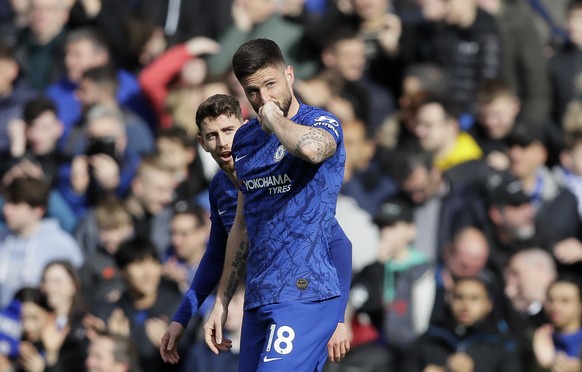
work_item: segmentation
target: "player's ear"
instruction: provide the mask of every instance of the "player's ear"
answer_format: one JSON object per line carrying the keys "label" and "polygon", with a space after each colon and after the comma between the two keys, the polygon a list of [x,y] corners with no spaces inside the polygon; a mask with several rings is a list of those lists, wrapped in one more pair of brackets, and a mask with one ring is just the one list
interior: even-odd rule
{"label": "player's ear", "polygon": [[294,81],[294,73],[293,66],[287,66],[285,72],[285,76],[286,74],[287,81],[290,86],[293,85]]}

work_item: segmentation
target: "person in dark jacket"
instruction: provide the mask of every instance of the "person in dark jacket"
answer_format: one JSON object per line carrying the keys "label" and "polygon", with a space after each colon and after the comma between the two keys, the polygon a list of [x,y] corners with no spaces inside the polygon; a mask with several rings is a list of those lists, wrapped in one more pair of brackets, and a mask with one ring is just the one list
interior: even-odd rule
{"label": "person in dark jacket", "polygon": [[[502,46],[499,31],[495,20],[493,16],[477,7],[476,0],[451,0],[445,2],[446,8],[443,22],[433,22],[422,26],[428,30],[419,27],[403,34],[403,57],[405,61],[428,61],[435,62],[443,68],[448,78],[449,92],[453,101],[457,104],[461,112],[469,114],[475,114],[475,95],[478,85],[485,80],[500,77],[502,73]],[[466,128],[470,125],[470,121],[461,123],[462,128]]]}
{"label": "person in dark jacket", "polygon": [[522,370],[515,342],[497,328],[495,321],[491,315],[493,304],[490,293],[485,283],[476,278],[460,278],[455,283],[450,300],[447,316],[431,325],[425,334],[419,338],[413,346],[409,348],[409,353],[406,366],[401,370],[409,372],[421,371],[442,372],[446,371],[467,372],[518,372]]}
{"label": "person in dark jacket", "polygon": [[434,298],[435,277],[432,263],[428,259],[425,254],[415,249],[413,243],[416,233],[416,226],[413,220],[413,208],[408,201],[397,198],[389,198],[382,203],[374,219],[380,230],[380,240],[377,261],[367,266],[353,278],[351,292],[350,303],[357,316],[366,315],[378,332],[381,340],[394,359],[394,363],[399,363],[406,349],[427,329]]}
{"label": "person in dark jacket", "polygon": [[564,114],[569,103],[575,96],[575,84],[576,76],[582,73],[582,32],[581,28],[582,20],[582,0],[571,0],[568,6],[568,11],[566,24],[568,33],[568,42],[560,49],[556,53],[550,60],[550,70],[553,95],[553,104],[552,117],[557,123],[561,123]]}
{"label": "person in dark jacket", "polygon": [[[175,284],[162,280],[162,265],[155,246],[147,240],[139,238],[133,238],[121,244],[115,256],[115,260],[124,282],[126,289],[119,300],[112,304],[105,304],[95,310],[95,315],[107,322],[110,332],[112,323],[125,324],[125,336],[129,336],[136,348],[140,366],[144,372],[152,371],[178,371],[179,365],[164,364],[158,351],[161,338],[163,333],[167,327],[167,322],[179,306],[181,299],[181,293]],[[186,343],[192,335],[188,334],[181,340]],[[184,350],[182,355],[188,355]]]}

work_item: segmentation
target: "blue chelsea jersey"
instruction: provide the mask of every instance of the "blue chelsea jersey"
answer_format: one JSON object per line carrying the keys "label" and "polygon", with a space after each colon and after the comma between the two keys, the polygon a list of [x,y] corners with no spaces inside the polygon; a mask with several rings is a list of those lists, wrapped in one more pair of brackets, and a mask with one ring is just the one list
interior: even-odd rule
{"label": "blue chelsea jersey", "polygon": [[340,295],[336,270],[330,260],[331,227],[335,224],[335,211],[338,194],[342,183],[345,163],[342,129],[337,118],[325,110],[301,104],[298,113],[291,120],[302,125],[321,128],[329,132],[336,141],[337,147],[336,153],[320,164],[312,164],[288,153],[276,136],[265,133],[256,119],[241,127],[235,135],[233,153],[239,186],[245,197],[244,213],[249,239],[249,251],[247,267],[245,310],[268,304],[300,300],[323,300]]}
{"label": "blue chelsea jersey", "polygon": [[238,191],[223,170],[219,170],[213,178],[209,187],[209,197],[211,209],[211,220],[213,224],[218,223],[222,224],[222,225],[228,234],[232,227],[236,213],[237,200],[238,196]]}

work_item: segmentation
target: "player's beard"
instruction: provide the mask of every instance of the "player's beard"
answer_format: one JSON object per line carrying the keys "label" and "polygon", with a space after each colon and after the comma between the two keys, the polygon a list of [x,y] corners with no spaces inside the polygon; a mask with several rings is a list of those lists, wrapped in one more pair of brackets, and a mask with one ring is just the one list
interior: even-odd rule
{"label": "player's beard", "polygon": [[284,98],[280,104],[277,104],[281,110],[283,114],[284,117],[287,117],[291,105],[292,99],[291,93]]}

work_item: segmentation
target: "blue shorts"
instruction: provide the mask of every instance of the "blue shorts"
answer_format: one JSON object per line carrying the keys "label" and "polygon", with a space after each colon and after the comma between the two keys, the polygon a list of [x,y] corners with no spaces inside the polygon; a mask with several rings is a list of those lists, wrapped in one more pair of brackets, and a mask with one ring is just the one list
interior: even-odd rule
{"label": "blue shorts", "polygon": [[272,304],[245,311],[242,327],[240,360],[239,365],[239,372],[272,371],[282,372],[287,371],[303,371],[307,372],[316,371],[321,371],[327,359],[327,344],[336,329],[339,317],[341,304],[340,296],[328,300],[315,302],[311,301],[303,301]]}

